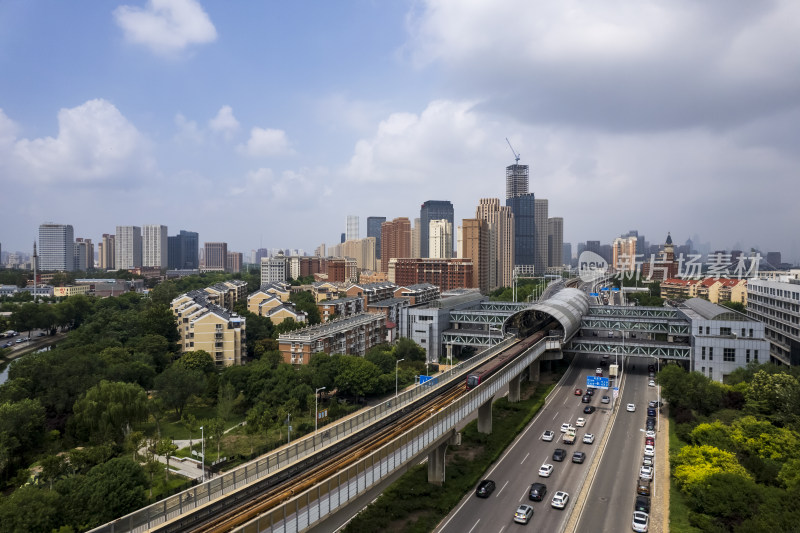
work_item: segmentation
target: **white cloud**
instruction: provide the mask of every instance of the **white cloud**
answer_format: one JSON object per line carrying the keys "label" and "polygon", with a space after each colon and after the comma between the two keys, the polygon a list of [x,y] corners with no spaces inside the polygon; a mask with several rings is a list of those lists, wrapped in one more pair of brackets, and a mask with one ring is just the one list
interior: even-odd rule
{"label": "white cloud", "polygon": [[154,164],[149,152],[149,144],[142,134],[119,111],[113,104],[101,99],[94,99],[72,109],[61,109],[58,114],[59,131],[56,137],[17,140],[14,145],[12,164],[20,175],[35,182],[56,183],[87,183],[100,184],[116,181],[130,181],[152,172]]}
{"label": "white cloud", "polygon": [[286,134],[283,130],[254,127],[246,144],[241,145],[237,148],[242,153],[254,157],[264,157],[286,155],[293,153],[290,147]]}
{"label": "white cloud", "polygon": [[209,128],[214,131],[222,134],[229,141],[239,128],[240,124],[233,114],[231,106],[227,105],[223,105],[218,112],[216,116],[209,121]]}
{"label": "white cloud", "polygon": [[0,108],[0,149],[11,144],[16,139],[17,131],[17,126],[11,119],[6,116],[2,108]]}
{"label": "white cloud", "polygon": [[[282,203],[290,199],[299,197],[320,199],[331,195],[332,191],[328,186],[323,185],[328,177],[328,170],[322,167],[302,168],[298,171],[286,170],[277,175],[271,168],[262,167],[247,173],[243,184],[231,187],[230,194],[236,196],[244,195],[248,200],[253,201],[262,206],[266,203]],[[316,204],[316,201],[302,202],[307,205]]]}
{"label": "white cloud", "polygon": [[175,116],[175,125],[177,126],[178,130],[176,137],[179,141],[187,141],[192,143],[203,144],[205,137],[204,132],[199,127],[196,121],[190,120],[180,113]]}
{"label": "white cloud", "polygon": [[179,52],[193,44],[203,44],[215,41],[217,37],[216,29],[207,14],[196,0],[148,0],[145,8],[123,5],[114,10],[113,14],[117,23],[122,29],[128,41],[146,46],[156,53],[167,55]]}

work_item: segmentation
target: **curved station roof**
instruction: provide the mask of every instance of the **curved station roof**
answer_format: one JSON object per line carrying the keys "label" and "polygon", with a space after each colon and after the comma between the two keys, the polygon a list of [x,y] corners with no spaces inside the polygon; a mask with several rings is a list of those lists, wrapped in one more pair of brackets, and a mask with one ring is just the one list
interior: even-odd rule
{"label": "curved station roof", "polygon": [[583,291],[573,288],[563,288],[544,301],[539,302],[507,319],[504,323],[503,331],[515,316],[524,313],[544,313],[556,319],[562,327],[564,332],[564,341],[571,339],[580,329],[582,316],[589,311],[589,298]]}

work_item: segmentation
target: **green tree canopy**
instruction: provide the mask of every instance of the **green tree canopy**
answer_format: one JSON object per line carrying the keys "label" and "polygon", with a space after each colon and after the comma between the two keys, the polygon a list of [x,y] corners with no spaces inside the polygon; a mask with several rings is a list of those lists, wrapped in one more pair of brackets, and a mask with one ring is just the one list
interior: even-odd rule
{"label": "green tree canopy", "polygon": [[696,446],[689,445],[683,447],[675,456],[672,462],[674,466],[673,475],[680,489],[687,493],[691,493],[695,485],[702,483],[712,474],[725,472],[743,477],[752,480],[750,474],[738,463],[735,454],[708,445]]}
{"label": "green tree canopy", "polygon": [[189,370],[196,370],[200,371],[204,374],[208,374],[215,371],[215,365],[211,354],[203,350],[196,350],[183,353],[174,365]]}
{"label": "green tree canopy", "polygon": [[374,364],[360,357],[354,356],[342,356],[340,369],[335,379],[336,388],[343,394],[361,397],[373,393],[378,383],[378,378],[381,374],[380,369]]}
{"label": "green tree canopy", "polygon": [[203,372],[196,370],[191,370],[173,365],[165,370],[162,374],[158,375],[155,380],[155,386],[159,393],[159,395],[166,407],[174,409],[177,415],[180,417],[186,404],[191,396],[202,394],[205,389],[206,382]]}
{"label": "green tree canopy", "polygon": [[148,400],[146,392],[137,384],[120,382],[111,382],[103,380],[97,385],[89,389],[84,397],[76,402],[74,408],[75,422],[78,428],[84,431],[89,440],[98,443],[108,441],[122,443],[126,434],[130,431],[133,424],[147,419],[148,411]]}

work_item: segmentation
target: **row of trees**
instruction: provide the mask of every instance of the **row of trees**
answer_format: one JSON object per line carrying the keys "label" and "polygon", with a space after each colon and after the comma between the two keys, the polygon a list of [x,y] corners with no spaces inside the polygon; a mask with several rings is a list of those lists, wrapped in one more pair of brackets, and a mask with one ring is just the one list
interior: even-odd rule
{"label": "row of trees", "polygon": [[770,364],[752,365],[732,372],[726,384],[715,382],[696,372],[689,373],[676,365],[667,365],[658,376],[663,396],[669,403],[678,434],[686,444],[671,456],[672,474],[678,488],[686,495],[690,511],[690,523],[701,531],[716,532],[793,531],[800,518],[800,509],[789,503],[800,500],[800,385],[797,368],[790,370]]}

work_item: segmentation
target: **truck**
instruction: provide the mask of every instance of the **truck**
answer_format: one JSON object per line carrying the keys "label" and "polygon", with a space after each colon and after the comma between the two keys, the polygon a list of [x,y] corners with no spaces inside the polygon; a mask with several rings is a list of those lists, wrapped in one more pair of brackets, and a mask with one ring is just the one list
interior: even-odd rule
{"label": "truck", "polygon": [[564,444],[573,445],[576,439],[576,428],[570,427],[564,434],[562,440]]}

